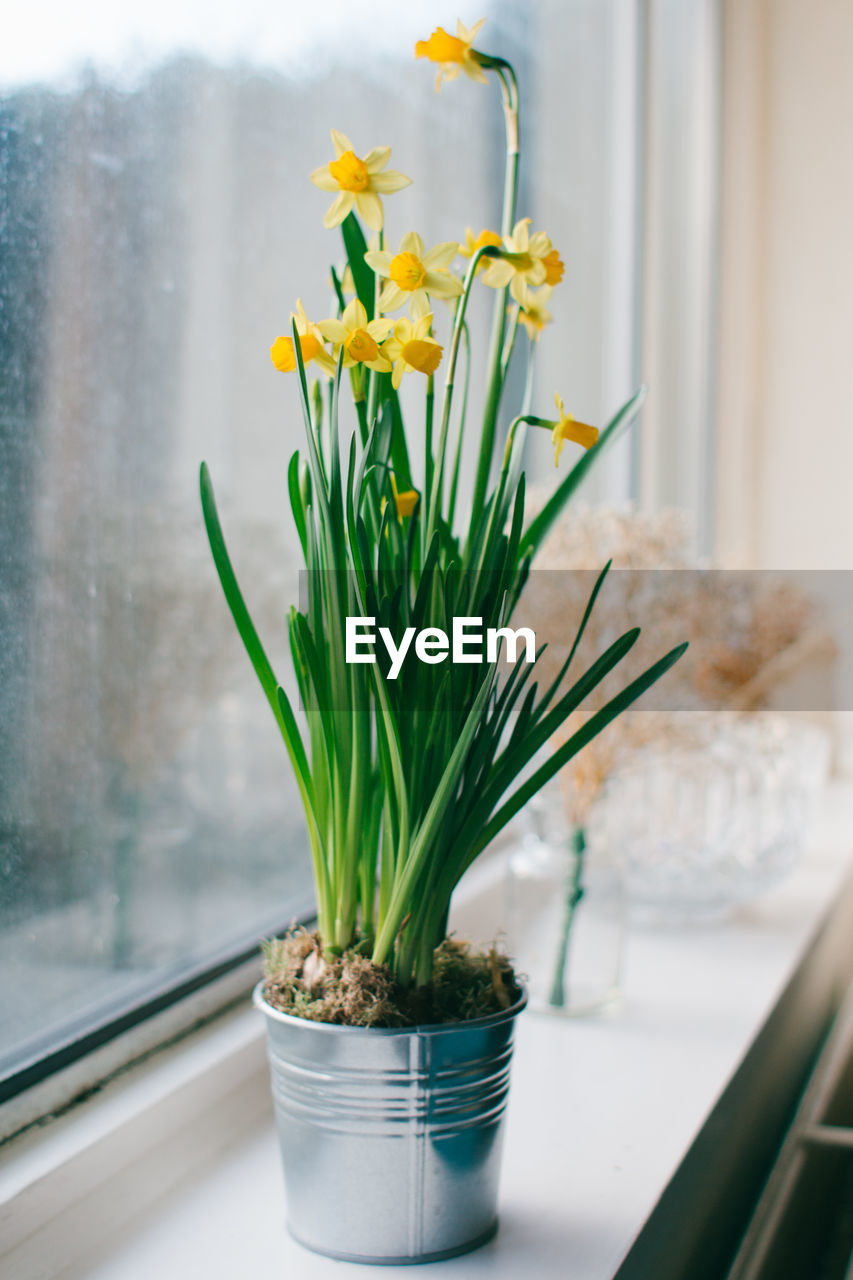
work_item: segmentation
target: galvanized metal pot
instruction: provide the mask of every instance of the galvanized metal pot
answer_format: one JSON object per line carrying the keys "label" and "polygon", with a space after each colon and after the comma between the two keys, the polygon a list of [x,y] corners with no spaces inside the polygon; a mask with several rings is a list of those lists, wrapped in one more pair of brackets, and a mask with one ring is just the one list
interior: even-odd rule
{"label": "galvanized metal pot", "polygon": [[298,1241],[317,1252],[348,1261],[391,1264],[427,1262],[466,1252],[491,1239],[497,1228],[496,1203],[514,1024],[527,996],[504,1012],[463,1023],[392,1029],[347,1027],[308,1021],[278,1012],[263,999],[263,982],[256,987],[253,1001],[266,1014],[273,1093],[285,1175],[288,1229]]}

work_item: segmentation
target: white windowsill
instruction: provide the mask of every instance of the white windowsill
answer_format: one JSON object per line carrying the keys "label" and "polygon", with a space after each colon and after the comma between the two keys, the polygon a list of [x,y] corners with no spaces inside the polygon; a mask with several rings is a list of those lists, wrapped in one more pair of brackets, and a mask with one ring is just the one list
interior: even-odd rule
{"label": "white windowsill", "polygon": [[[677,931],[632,931],[627,956],[625,1005],[612,1016],[567,1021],[525,1013],[519,1021],[501,1189],[500,1229],[495,1241],[474,1253],[439,1265],[447,1280],[486,1274],[493,1280],[564,1276],[569,1256],[576,1280],[609,1280],[788,979],[835,894],[848,867],[853,821],[853,785],[834,783],[808,859],[783,887],[723,926]],[[0,1175],[0,1274],[19,1280],[149,1280],[152,1275],[223,1280],[255,1274],[328,1276],[412,1276],[409,1268],[355,1268],[307,1253],[290,1239],[284,1227],[283,1187],[269,1096],[262,1019],[246,1006],[124,1074],[68,1114],[8,1145]],[[462,906],[462,922],[473,929],[488,888],[485,895]]]}

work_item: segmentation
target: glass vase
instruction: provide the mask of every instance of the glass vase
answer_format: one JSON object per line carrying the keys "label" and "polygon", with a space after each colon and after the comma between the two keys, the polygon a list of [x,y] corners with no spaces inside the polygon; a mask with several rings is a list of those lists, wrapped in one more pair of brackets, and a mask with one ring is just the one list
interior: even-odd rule
{"label": "glass vase", "polygon": [[624,874],[621,864],[604,844],[588,845],[582,828],[559,824],[560,809],[554,810],[551,797],[543,797],[533,815],[534,827],[508,861],[506,918],[509,948],[517,971],[526,980],[530,1009],[561,1015],[579,1015],[598,1011],[619,1002],[625,914]]}

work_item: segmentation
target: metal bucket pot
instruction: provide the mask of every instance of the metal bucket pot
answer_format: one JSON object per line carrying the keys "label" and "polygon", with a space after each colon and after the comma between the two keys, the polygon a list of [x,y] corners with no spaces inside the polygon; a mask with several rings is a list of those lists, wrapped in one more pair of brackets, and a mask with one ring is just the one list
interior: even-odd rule
{"label": "metal bucket pot", "polygon": [[357,1028],[312,1022],[280,1013],[264,1001],[261,982],[254,991],[254,1002],[266,1014],[273,1094],[284,1167],[288,1228],[298,1241],[316,1252],[350,1261],[393,1264],[434,1261],[471,1250],[491,1238],[497,1229],[496,1208],[504,1112],[507,1100],[514,1020],[526,1003],[526,995],[506,1011],[464,1023],[393,1029]]}

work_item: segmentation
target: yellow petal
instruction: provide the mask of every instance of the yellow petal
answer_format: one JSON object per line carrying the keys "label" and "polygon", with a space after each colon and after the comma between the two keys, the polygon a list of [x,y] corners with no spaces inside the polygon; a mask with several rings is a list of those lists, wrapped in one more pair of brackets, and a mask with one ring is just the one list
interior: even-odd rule
{"label": "yellow petal", "polygon": [[379,309],[382,311],[393,311],[405,303],[405,296],[403,293],[393,281],[389,281],[382,290],[379,300]]}
{"label": "yellow petal", "polygon": [[380,199],[374,192],[368,190],[356,193],[354,199],[359,214],[368,227],[374,230],[381,230],[383,225],[383,211]]}
{"label": "yellow petal", "polygon": [[481,65],[474,59],[466,57],[462,64],[462,69],[468,77],[478,83],[484,84],[488,83],[487,77]]}
{"label": "yellow petal", "polygon": [[369,250],[365,255],[365,261],[375,273],[387,278],[389,274],[390,266],[393,256],[390,252],[377,250]]}
{"label": "yellow petal", "polygon": [[342,318],[344,326],[349,330],[361,327],[366,327],[367,323],[367,315],[365,307],[357,297],[351,300],[346,307]]}
{"label": "yellow petal", "polygon": [[485,17],[473,24],[469,29],[462,24],[461,20],[457,20],[457,36],[470,45],[474,40],[486,21]]}
{"label": "yellow petal", "polygon": [[428,269],[446,269],[457,255],[459,245],[455,242],[441,242],[426,253],[419,254]]}
{"label": "yellow petal", "polygon": [[442,298],[458,297],[463,291],[463,282],[457,277],[446,271],[428,271],[425,276],[423,284],[430,294]]}
{"label": "yellow petal", "polygon": [[501,259],[492,259],[482,274],[483,283],[490,287],[497,288],[504,288],[514,276],[513,266],[508,262]]}
{"label": "yellow petal", "polygon": [[337,345],[343,343],[347,336],[348,331],[345,325],[340,321],[336,319],[327,319],[319,322],[317,327],[325,339]]}
{"label": "yellow petal", "polygon": [[419,259],[425,258],[425,247],[422,238],[416,233],[412,231],[405,234],[401,239],[398,253],[410,253]]}
{"label": "yellow petal", "polygon": [[352,208],[355,197],[352,192],[341,191],[324,215],[323,224],[327,229],[340,225]]}
{"label": "yellow petal", "polygon": [[331,136],[335,152],[336,159],[346,152],[355,150],[351,142],[347,136],[335,129],[331,129]]}
{"label": "yellow petal", "polygon": [[330,172],[327,164],[314,170],[310,175],[310,181],[316,186],[322,190],[329,191],[339,191],[339,185]]}
{"label": "yellow petal", "polygon": [[371,321],[365,326],[368,333],[372,337],[379,342],[383,341],[393,329],[393,321],[385,318],[378,318]]}
{"label": "yellow petal", "polygon": [[515,252],[526,252],[528,248],[530,218],[526,217],[518,221],[515,226],[511,237]]}
{"label": "yellow petal", "polygon": [[546,233],[542,232],[536,232],[529,237],[528,246],[528,251],[535,257],[544,257],[552,248],[550,240]]}
{"label": "yellow petal", "polygon": [[363,159],[369,173],[374,174],[379,170],[384,168],[390,159],[391,149],[388,145],[371,149]]}
{"label": "yellow petal", "polygon": [[386,170],[380,173],[371,174],[370,186],[373,191],[382,194],[391,194],[411,185],[412,179],[396,170]]}

